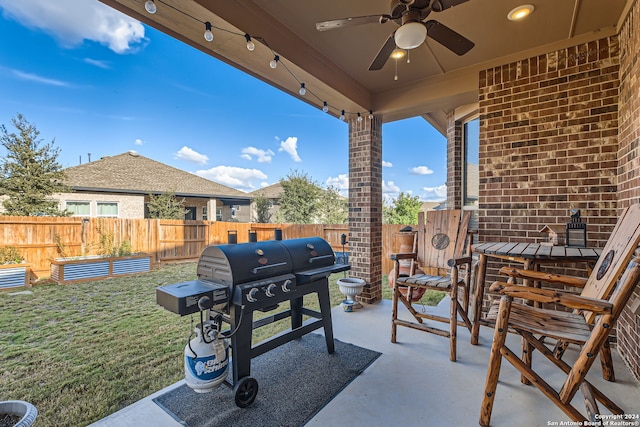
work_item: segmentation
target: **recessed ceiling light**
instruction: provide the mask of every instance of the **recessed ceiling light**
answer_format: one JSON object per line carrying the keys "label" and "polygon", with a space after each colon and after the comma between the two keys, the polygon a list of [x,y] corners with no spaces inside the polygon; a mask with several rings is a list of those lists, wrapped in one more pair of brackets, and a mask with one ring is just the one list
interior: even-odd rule
{"label": "recessed ceiling light", "polygon": [[509,20],[515,21],[523,19],[529,15],[534,11],[535,7],[530,4],[525,5],[521,5],[515,8],[509,12],[507,16]]}

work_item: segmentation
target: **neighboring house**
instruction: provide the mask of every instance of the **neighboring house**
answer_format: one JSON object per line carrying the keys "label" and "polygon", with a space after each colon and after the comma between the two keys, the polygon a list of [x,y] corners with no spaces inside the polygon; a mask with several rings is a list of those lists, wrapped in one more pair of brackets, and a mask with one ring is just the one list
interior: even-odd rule
{"label": "neighboring house", "polygon": [[439,210],[443,209],[443,206],[446,206],[446,201],[441,201],[443,202],[422,202],[421,206],[420,211],[425,211]]}
{"label": "neighboring house", "polygon": [[252,197],[248,194],[153,160],[132,152],[102,158],[96,161],[65,169],[66,177],[65,182],[74,192],[58,194],[61,208],[72,212],[74,216],[93,217],[148,218],[147,204],[149,200],[149,194],[173,193],[178,199],[185,199],[186,219],[220,221],[230,221],[249,222],[251,218],[250,213],[250,204]]}
{"label": "neighboring house", "polygon": [[[271,203],[271,207],[269,211],[271,214],[271,222],[275,222],[276,214],[279,208],[279,201],[281,196],[284,190],[282,186],[279,182],[269,186],[256,190],[248,194],[254,199],[260,196],[266,197]],[[253,220],[257,215],[255,204],[256,203],[252,203],[251,208],[252,216]]]}

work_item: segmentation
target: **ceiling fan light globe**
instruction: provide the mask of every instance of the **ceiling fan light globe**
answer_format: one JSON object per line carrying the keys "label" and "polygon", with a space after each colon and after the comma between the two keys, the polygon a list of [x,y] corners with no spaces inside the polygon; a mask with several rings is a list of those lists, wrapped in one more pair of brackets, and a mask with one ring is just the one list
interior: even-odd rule
{"label": "ceiling fan light globe", "polygon": [[427,30],[425,25],[419,22],[410,22],[401,26],[396,32],[394,37],[396,45],[401,49],[413,49],[421,45],[425,41],[427,34]]}
{"label": "ceiling fan light globe", "polygon": [[148,13],[153,14],[154,14],[157,12],[157,8],[154,1],[152,0],[147,0],[145,3],[145,9]]}

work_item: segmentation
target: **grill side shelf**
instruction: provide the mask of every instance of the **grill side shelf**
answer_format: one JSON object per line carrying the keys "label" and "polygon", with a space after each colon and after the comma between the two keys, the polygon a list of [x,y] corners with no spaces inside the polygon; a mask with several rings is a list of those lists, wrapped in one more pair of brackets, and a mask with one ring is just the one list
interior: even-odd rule
{"label": "grill side shelf", "polygon": [[304,283],[310,282],[321,278],[325,278],[334,273],[350,270],[350,264],[335,264],[333,265],[315,269],[311,269],[302,271],[297,271],[294,273],[297,279],[299,284]]}

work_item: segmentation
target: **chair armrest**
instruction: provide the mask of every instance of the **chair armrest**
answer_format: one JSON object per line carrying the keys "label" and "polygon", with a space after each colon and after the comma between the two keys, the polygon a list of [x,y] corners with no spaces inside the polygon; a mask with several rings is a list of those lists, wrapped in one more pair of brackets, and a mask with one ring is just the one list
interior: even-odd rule
{"label": "chair armrest", "polygon": [[520,298],[536,302],[559,304],[568,308],[581,310],[585,310],[600,314],[603,313],[611,313],[613,305],[610,302],[557,291],[548,289],[543,289],[517,285],[512,285],[502,282],[494,282],[489,289],[493,292],[496,292],[516,298]]}
{"label": "chair armrest", "polygon": [[465,264],[471,264],[472,260],[472,256],[464,256],[462,257],[454,258],[447,261],[448,266],[452,267]]}
{"label": "chair armrest", "polygon": [[415,259],[417,258],[417,254],[413,252],[409,253],[394,253],[390,255],[390,259],[396,261],[410,259]]}
{"label": "chair armrest", "polygon": [[502,267],[500,270],[500,274],[516,278],[526,279],[569,286],[583,288],[587,282],[586,278],[571,276],[553,274],[530,270],[520,269],[509,267]]}

